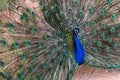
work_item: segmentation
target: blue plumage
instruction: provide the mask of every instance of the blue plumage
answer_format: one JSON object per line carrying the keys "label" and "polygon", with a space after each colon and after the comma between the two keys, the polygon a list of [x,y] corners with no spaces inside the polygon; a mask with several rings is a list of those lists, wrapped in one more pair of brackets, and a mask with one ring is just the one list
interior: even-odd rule
{"label": "blue plumage", "polygon": [[[79,65],[83,63],[84,63],[84,50],[82,46],[80,41],[75,33],[75,31],[73,34],[74,48],[74,54],[75,60]],[[75,29],[76,29],[75,27],[74,31]]]}

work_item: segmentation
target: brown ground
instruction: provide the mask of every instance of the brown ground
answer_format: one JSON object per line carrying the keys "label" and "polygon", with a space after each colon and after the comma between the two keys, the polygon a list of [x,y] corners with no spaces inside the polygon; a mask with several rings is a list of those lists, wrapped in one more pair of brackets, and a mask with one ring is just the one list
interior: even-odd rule
{"label": "brown ground", "polygon": [[120,80],[120,72],[115,71],[117,70],[103,69],[99,68],[89,67],[85,65],[81,65],[81,67],[80,65],[76,73],[74,74],[73,79],[74,80]]}

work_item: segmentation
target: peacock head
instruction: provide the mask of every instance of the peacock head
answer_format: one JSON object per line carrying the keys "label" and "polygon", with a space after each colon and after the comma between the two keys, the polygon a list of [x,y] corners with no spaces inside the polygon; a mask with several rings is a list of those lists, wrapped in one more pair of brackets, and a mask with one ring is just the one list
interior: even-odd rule
{"label": "peacock head", "polygon": [[73,30],[73,34],[76,35],[78,35],[80,33],[80,29],[78,28],[74,28]]}

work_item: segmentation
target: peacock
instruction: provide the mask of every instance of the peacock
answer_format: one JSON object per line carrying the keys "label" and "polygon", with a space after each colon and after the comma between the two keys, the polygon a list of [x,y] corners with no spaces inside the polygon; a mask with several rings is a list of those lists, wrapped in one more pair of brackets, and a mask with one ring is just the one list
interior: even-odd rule
{"label": "peacock", "polygon": [[72,77],[77,69],[82,63],[90,67],[93,66],[97,68],[103,68],[119,70],[120,68],[120,0],[28,0],[35,6],[37,6],[37,9],[31,6],[31,4],[25,3],[29,1],[27,0],[0,0],[0,11],[1,9],[0,16],[0,80],[72,80]]}

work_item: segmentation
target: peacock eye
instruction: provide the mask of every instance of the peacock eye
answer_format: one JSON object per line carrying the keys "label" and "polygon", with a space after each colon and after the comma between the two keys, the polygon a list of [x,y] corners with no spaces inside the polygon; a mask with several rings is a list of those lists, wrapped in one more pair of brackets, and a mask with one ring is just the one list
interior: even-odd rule
{"label": "peacock eye", "polygon": [[102,28],[105,29],[107,28],[107,23],[105,22],[104,21],[101,25]]}
{"label": "peacock eye", "polygon": [[1,66],[4,67],[4,65],[5,65],[3,61],[0,61],[0,68]]}
{"label": "peacock eye", "polygon": [[35,14],[32,10],[32,16],[35,16]]}
{"label": "peacock eye", "polygon": [[55,6],[51,6],[51,9],[54,13],[56,10]]}
{"label": "peacock eye", "polygon": [[115,13],[114,12],[111,16],[111,18],[113,21],[116,17],[117,19],[117,14]]}
{"label": "peacock eye", "polygon": [[120,33],[119,33],[117,35],[120,39]]}
{"label": "peacock eye", "polygon": [[44,14],[45,14],[46,17],[48,17],[49,13],[47,10],[46,10]]}
{"label": "peacock eye", "polygon": [[64,13],[61,13],[61,16],[64,17]]}
{"label": "peacock eye", "polygon": [[52,18],[51,21],[53,23],[56,21]]}
{"label": "peacock eye", "polygon": [[53,6],[52,10],[55,11],[55,8]]}
{"label": "peacock eye", "polygon": [[8,75],[7,78],[7,80],[13,80],[13,76],[12,75]]}
{"label": "peacock eye", "polygon": [[42,2],[40,4],[41,9],[44,9],[45,8],[45,4],[46,3]]}
{"label": "peacock eye", "polygon": [[106,0],[106,3],[111,3],[113,1],[111,0]]}
{"label": "peacock eye", "polygon": [[119,45],[118,43],[114,43],[113,46],[114,49],[116,49],[120,46]]}
{"label": "peacock eye", "polygon": [[94,10],[92,6],[88,8],[89,15],[90,13],[91,15],[94,11]]}
{"label": "peacock eye", "polygon": [[101,9],[99,13],[100,13],[101,16],[105,16],[106,14],[106,13],[105,9]]}
{"label": "peacock eye", "polygon": [[44,13],[47,15],[48,15],[48,12]]}
{"label": "peacock eye", "polygon": [[69,19],[69,17],[66,17],[66,21],[70,20]]}
{"label": "peacock eye", "polygon": [[68,12],[71,13],[73,12],[73,9],[70,7],[69,6]]}
{"label": "peacock eye", "polygon": [[97,25],[96,21],[92,21],[91,24],[91,26],[95,27]]}
{"label": "peacock eye", "polygon": [[38,74],[38,79],[42,79],[41,80],[43,79],[43,75],[42,74]]}
{"label": "peacock eye", "polygon": [[74,4],[76,7],[79,3],[78,0],[74,0]]}
{"label": "peacock eye", "polygon": [[98,48],[96,47],[94,47],[93,50],[94,52],[98,52]]}
{"label": "peacock eye", "polygon": [[61,27],[64,27],[64,23],[60,23]]}
{"label": "peacock eye", "polygon": [[84,11],[82,10],[80,10],[80,16],[83,16],[84,15]]}

